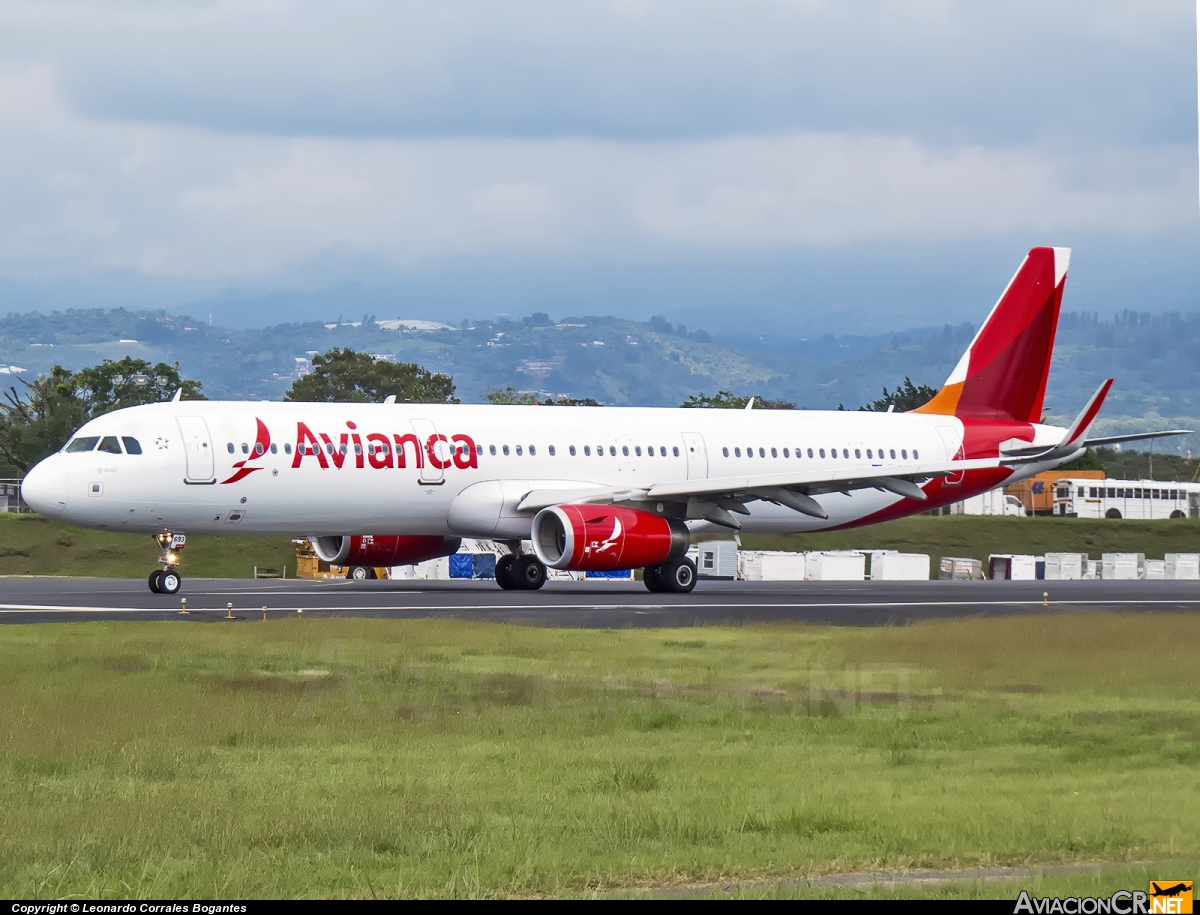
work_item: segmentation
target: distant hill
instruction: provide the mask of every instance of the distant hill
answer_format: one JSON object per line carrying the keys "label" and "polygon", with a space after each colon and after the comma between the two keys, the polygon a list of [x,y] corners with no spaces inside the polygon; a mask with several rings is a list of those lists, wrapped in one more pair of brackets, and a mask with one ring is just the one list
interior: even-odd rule
{"label": "distant hill", "polygon": [[[179,360],[185,376],[201,380],[210,398],[277,399],[286,391],[308,353],[346,346],[453,375],[463,402],[482,401],[490,388],[514,387],[626,405],[677,405],[694,393],[726,390],[788,400],[809,409],[857,408],[908,376],[915,382],[940,386],[972,337],[975,328],[968,324],[867,336],[787,337],[758,326],[720,339],[655,318],[643,323],[593,315],[552,319],[543,312],[518,320],[480,321],[460,328],[417,332],[382,328],[371,314],[353,322],[283,324],[264,329],[234,330],[163,312],[95,309],[9,315],[0,320],[0,363],[39,374],[57,363],[76,369],[128,354],[154,360]],[[1105,376],[1118,379],[1097,429],[1125,431],[1182,426],[1200,429],[1200,315],[1124,313],[1108,319],[1089,313],[1067,313],[1062,316],[1046,409],[1055,420],[1073,417]],[[1200,450],[1200,436],[1155,446],[1164,450]]]}

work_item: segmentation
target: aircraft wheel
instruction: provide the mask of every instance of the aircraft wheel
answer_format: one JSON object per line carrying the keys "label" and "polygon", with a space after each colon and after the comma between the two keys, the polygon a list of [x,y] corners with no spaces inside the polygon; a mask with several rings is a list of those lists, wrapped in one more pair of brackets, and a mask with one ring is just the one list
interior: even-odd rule
{"label": "aircraft wheel", "polygon": [[500,556],[497,560],[495,570],[495,578],[499,586],[505,590],[513,590],[518,587],[512,576],[512,566],[517,556],[510,554]]}
{"label": "aircraft wheel", "polygon": [[357,581],[364,581],[376,578],[373,568],[357,566],[353,566],[347,574],[347,578]]}
{"label": "aircraft wheel", "polygon": [[171,595],[175,594],[180,590],[182,582],[181,576],[173,570],[166,570],[159,573],[159,591],[164,594]]}
{"label": "aircraft wheel", "polygon": [[655,593],[660,593],[666,590],[661,579],[661,570],[660,566],[648,566],[643,569],[643,583],[650,592]]}
{"label": "aircraft wheel", "polygon": [[688,593],[694,589],[696,582],[696,568],[690,559],[683,558],[662,563],[659,567],[659,578],[666,591],[676,593]]}
{"label": "aircraft wheel", "polygon": [[525,554],[516,558],[513,564],[511,574],[517,588],[523,590],[536,590],[541,588],[545,583],[547,576],[546,568],[535,555]]}
{"label": "aircraft wheel", "polygon": [[154,572],[150,573],[148,581],[149,589],[151,592],[157,594],[162,593],[161,586],[161,578],[163,574],[163,570],[155,570]]}

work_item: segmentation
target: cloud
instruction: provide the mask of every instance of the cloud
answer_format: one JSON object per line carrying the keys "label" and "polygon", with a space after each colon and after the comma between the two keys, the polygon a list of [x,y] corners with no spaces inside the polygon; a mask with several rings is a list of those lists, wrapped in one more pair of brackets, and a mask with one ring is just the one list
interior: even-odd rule
{"label": "cloud", "polygon": [[99,121],[78,116],[57,92],[53,70],[38,65],[0,70],[0,145],[11,151],[0,177],[0,270],[10,275],[130,268],[151,275],[228,279],[284,273],[296,264],[331,254],[373,258],[400,269],[432,259],[506,254],[535,259],[589,255],[600,262],[658,250],[768,251],[892,241],[926,243],[1027,231],[1059,240],[1075,231],[1158,234],[1196,223],[1193,153],[1183,146],[1124,151],[1105,168],[1095,159],[1083,170],[1064,152],[1036,146],[1002,150],[924,144],[912,138],[820,133],[745,136],[699,141],[546,140],[471,138],[408,140],[262,136],[176,126]]}

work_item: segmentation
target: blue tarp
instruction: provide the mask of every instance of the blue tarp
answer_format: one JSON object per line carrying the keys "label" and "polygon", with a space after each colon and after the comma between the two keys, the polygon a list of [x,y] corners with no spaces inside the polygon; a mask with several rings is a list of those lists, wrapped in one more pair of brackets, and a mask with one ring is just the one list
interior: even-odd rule
{"label": "blue tarp", "polygon": [[630,579],[632,576],[632,570],[621,570],[605,572],[600,572],[590,571],[586,573],[586,577],[590,579]]}
{"label": "blue tarp", "polygon": [[496,555],[491,553],[472,554],[468,553],[459,553],[449,556],[449,573],[451,579],[493,579],[495,575]]}

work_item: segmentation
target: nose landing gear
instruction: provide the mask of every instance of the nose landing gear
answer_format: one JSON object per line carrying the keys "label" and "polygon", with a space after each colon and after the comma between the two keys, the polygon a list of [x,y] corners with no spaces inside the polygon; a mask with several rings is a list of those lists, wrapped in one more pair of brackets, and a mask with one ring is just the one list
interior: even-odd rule
{"label": "nose landing gear", "polygon": [[162,569],[151,573],[148,580],[149,589],[152,593],[172,595],[181,590],[182,578],[178,572],[179,554],[186,544],[186,535],[163,532],[154,537],[161,551],[159,562],[163,565]]}

